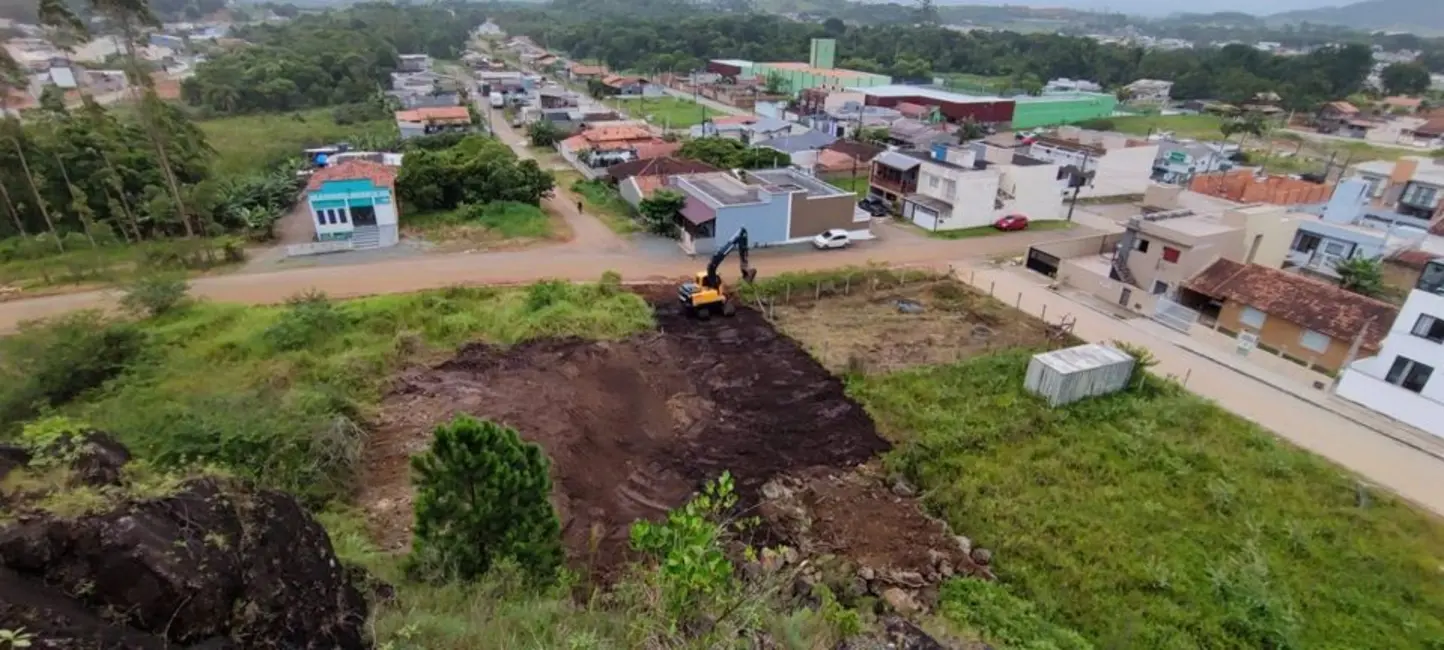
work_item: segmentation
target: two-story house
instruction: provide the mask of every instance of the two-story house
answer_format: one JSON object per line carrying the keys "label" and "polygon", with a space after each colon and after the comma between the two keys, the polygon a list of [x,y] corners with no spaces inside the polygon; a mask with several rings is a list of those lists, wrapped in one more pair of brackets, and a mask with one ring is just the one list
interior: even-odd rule
{"label": "two-story house", "polygon": [[1155,160],[1158,156],[1159,144],[1118,133],[1104,132],[1065,126],[1051,134],[1035,137],[1027,152],[1030,157],[1050,162],[1063,167],[1072,167],[1092,175],[1087,186],[1081,188],[1079,196],[1083,198],[1142,194],[1151,182]]}
{"label": "two-story house", "polygon": [[1367,197],[1369,186],[1363,181],[1356,178],[1341,182],[1315,218],[1300,218],[1298,231],[1288,253],[1286,267],[1332,280],[1340,278],[1335,268],[1340,262],[1357,257],[1376,259],[1390,256],[1401,251],[1418,248],[1428,236],[1429,221],[1370,206]]}
{"label": "two-story house", "polygon": [[991,163],[979,158],[977,150],[971,147],[950,146],[941,148],[931,157],[918,158],[919,162],[916,191],[903,197],[901,215],[923,229],[936,231],[988,226],[1004,216],[1020,214],[1034,221],[1056,220],[1060,218],[1064,186],[1058,166],[1017,153],[1007,163]]}
{"label": "two-story house", "polygon": [[713,251],[718,244],[726,241],[742,227],[748,230],[751,246],[760,247],[805,242],[829,229],[846,230],[853,239],[871,239],[870,215],[856,206],[855,195],[794,169],[746,170],[740,177],[726,172],[675,175],[666,181],[668,186],[683,193],[685,202],[680,215],[682,231],[681,246],[689,252],[704,253]]}
{"label": "two-story house", "polygon": [[1321,133],[1334,133],[1351,121],[1359,117],[1360,113],[1359,109],[1349,102],[1343,101],[1335,101],[1324,104],[1315,115],[1315,123],[1317,131]]}
{"label": "two-story house", "polygon": [[1195,175],[1229,170],[1233,168],[1232,156],[1238,152],[1238,146],[1213,143],[1163,141],[1158,144],[1158,151],[1154,160],[1152,178],[1157,181],[1167,183],[1185,183]]}
{"label": "two-story house", "polygon": [[1434,373],[1444,368],[1444,261],[1436,260],[1427,263],[1403,307],[1391,321],[1381,318],[1369,323],[1365,336],[1378,336],[1377,332],[1385,332],[1379,353],[1356,360],[1344,370],[1336,391],[1338,395],[1387,416],[1444,438],[1444,375],[1436,380]]}
{"label": "two-story house", "polygon": [[1386,208],[1402,214],[1430,220],[1437,235],[1440,228],[1440,222],[1444,217],[1444,181],[1444,160],[1434,159],[1417,156],[1407,156],[1394,161],[1369,161],[1355,166],[1351,177],[1359,179],[1368,185],[1368,195],[1375,206]]}
{"label": "two-story house", "polygon": [[905,196],[916,192],[920,164],[929,157],[926,153],[897,151],[888,150],[878,154],[872,161],[868,192],[869,196],[881,198],[891,204],[898,205]]}

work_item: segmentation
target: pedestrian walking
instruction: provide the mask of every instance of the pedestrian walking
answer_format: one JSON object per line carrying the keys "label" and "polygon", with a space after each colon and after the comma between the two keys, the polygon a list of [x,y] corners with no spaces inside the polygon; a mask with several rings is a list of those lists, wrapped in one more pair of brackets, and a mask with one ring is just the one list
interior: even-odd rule
{"label": "pedestrian walking", "polygon": [[580,200],[578,200],[576,206],[577,212],[582,214],[583,210],[583,202]]}

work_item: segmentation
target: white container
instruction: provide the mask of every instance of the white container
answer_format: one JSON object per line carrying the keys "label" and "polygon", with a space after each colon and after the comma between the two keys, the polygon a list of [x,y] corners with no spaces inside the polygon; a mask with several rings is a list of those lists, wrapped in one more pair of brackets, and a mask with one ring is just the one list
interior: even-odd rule
{"label": "white container", "polygon": [[1053,407],[1074,402],[1089,397],[1118,392],[1127,386],[1136,362],[1133,357],[1122,351],[1106,345],[1094,343],[1034,355],[1029,363],[1025,380],[1025,389],[1044,398]]}

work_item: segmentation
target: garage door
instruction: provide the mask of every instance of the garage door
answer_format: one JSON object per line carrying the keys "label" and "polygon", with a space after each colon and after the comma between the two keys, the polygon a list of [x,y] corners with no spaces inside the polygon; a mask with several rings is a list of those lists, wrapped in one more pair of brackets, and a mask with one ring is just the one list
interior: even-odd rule
{"label": "garage door", "polygon": [[1032,270],[1052,277],[1056,277],[1060,260],[1058,257],[1041,251],[1035,248],[1030,247],[1028,253],[1026,263],[1026,267]]}

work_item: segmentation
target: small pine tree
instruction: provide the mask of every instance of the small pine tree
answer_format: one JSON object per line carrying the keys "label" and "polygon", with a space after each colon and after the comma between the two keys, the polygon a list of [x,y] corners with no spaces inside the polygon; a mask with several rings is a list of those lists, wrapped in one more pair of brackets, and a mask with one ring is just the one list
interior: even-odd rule
{"label": "small pine tree", "polygon": [[500,558],[509,557],[538,580],[547,581],[555,577],[562,561],[559,520],[548,499],[551,491],[548,460],[537,445],[523,442],[514,429],[460,415],[450,423],[436,428],[431,450],[411,459],[417,496],[411,568],[428,576],[467,580],[485,574]]}

